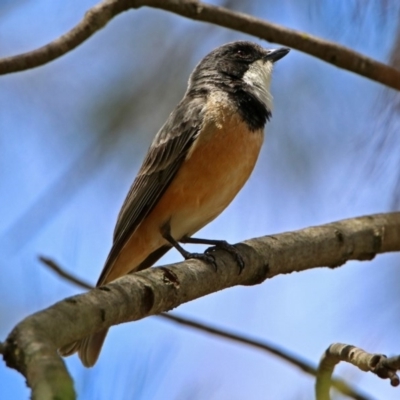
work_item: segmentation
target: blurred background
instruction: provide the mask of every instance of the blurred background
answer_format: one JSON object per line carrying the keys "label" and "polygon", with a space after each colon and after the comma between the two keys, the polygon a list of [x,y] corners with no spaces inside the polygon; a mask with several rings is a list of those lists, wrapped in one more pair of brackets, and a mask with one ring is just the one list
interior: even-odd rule
{"label": "blurred background", "polygon": [[[39,255],[51,257],[72,273],[94,284],[109,250],[117,214],[151,140],[184,93],[189,74],[200,59],[217,46],[233,40],[250,39],[269,48],[270,44],[224,28],[188,20],[160,10],[144,8],[120,15],[74,51],[45,66],[0,77],[0,252],[0,337],[3,341],[14,325],[28,315],[82,290],[54,275],[37,260]],[[400,198],[400,96],[385,87],[296,51],[277,64],[273,80],[274,112],[260,158],[253,176],[232,204],[219,218],[200,232],[199,237],[221,238],[233,243],[253,237],[297,229],[361,215],[398,209]],[[174,313],[274,343],[315,363],[331,342],[351,343],[372,352],[399,354],[399,255],[381,255],[371,262],[354,262],[336,270],[323,269],[277,277],[256,287],[235,287],[180,306]],[[66,359],[80,399],[154,399],[158,400],[213,399],[313,399],[314,381],[293,366],[261,352],[195,331],[153,316],[143,321],[112,327],[96,367],[84,370],[76,356]],[[215,3],[343,44],[376,59],[400,67],[400,3],[395,0],[284,0],[228,0]],[[97,1],[0,0],[0,57],[13,55],[40,47],[71,29]],[[399,399],[400,391],[370,374],[362,373],[347,365],[340,365],[336,373],[374,399]],[[0,399],[28,399],[29,395],[21,374],[0,364]],[[177,252],[171,251],[158,265],[182,260]]]}

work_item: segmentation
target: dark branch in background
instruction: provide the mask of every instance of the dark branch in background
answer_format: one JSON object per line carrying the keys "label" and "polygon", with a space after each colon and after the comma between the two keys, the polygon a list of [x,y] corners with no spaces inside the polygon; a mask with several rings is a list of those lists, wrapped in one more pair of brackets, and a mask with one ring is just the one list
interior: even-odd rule
{"label": "dark branch in background", "polygon": [[42,256],[39,256],[39,260],[50,269],[56,273],[57,275],[81,288],[90,290],[95,288],[94,286],[86,282],[81,279],[74,276],[70,273],[66,271],[50,258]]}
{"label": "dark branch in background", "polygon": [[[354,164],[361,171],[363,171],[367,179],[376,183],[381,182],[383,175],[391,188],[391,198],[389,197],[389,207],[393,210],[398,210],[400,206],[400,167],[400,152],[396,150],[400,147],[400,138],[398,125],[400,114],[400,92],[383,87],[376,98],[371,117],[367,126],[367,130],[360,139],[359,145],[357,147],[359,153],[354,156]],[[400,70],[400,21],[396,21],[398,25],[397,30],[393,36],[393,41],[390,55],[389,64],[395,69]],[[382,15],[386,14],[383,10]]]}
{"label": "dark branch in background", "polygon": [[[318,370],[310,363],[286,351],[279,348],[275,345],[253,339],[225,330],[175,315],[163,313],[155,316],[161,318],[217,336],[265,351],[278,357],[301,369],[304,372],[313,376],[317,376]],[[93,289],[94,287],[88,283],[74,276],[61,267],[54,261],[46,257],[40,256],[39,260],[58,275],[64,279],[84,289]],[[332,379],[331,385],[341,393],[356,400],[370,400],[368,396],[358,392],[344,381],[339,379]]]}
{"label": "dark branch in background", "polygon": [[371,372],[383,379],[390,379],[391,385],[397,387],[400,382],[396,371],[400,369],[399,356],[393,357],[389,359],[384,355],[380,354],[372,354],[354,346],[338,343],[334,343],[325,352],[319,364],[316,385],[316,400],[330,400],[331,377],[335,367],[341,360],[352,364],[365,372]]}
{"label": "dark branch in background", "polygon": [[[0,235],[0,241],[7,250],[7,255],[12,255],[18,252],[46,227],[53,219],[91,180],[104,166],[111,152],[115,151],[124,135],[130,135],[138,129],[140,119],[145,115],[144,108],[149,101],[153,104],[155,94],[154,81],[159,75],[159,64],[164,66],[163,80],[166,86],[171,85],[171,73],[170,62],[180,53],[186,54],[191,46],[185,42],[177,49],[172,42],[164,46],[157,58],[155,65],[147,68],[141,75],[140,80],[135,82],[130,88],[122,92],[118,90],[117,97],[109,92],[102,99],[92,112],[95,117],[92,122],[93,139],[55,180],[49,184],[31,204],[16,217],[13,221]],[[196,37],[197,30],[193,29],[186,38],[189,42]],[[130,117],[134,121],[128,132],[124,127]],[[124,155],[119,152],[118,157],[120,162],[124,162]],[[121,81],[116,81],[113,88],[119,86]],[[209,29],[208,35],[212,35],[214,30]],[[127,77],[121,76],[122,82],[126,81]],[[154,129],[158,129],[159,125],[153,123]],[[96,116],[101,112],[101,120]],[[131,164],[131,153],[129,159]],[[104,109],[108,110],[104,114]]]}
{"label": "dark branch in background", "polygon": [[234,259],[221,249],[214,252],[218,267],[217,271],[198,260],[190,260],[183,263],[148,269],[122,277],[107,285],[61,301],[48,308],[28,317],[17,325],[9,335],[4,345],[3,356],[8,366],[18,370],[26,377],[28,386],[32,388],[32,399],[74,399],[73,381],[56,349],[113,325],[137,320],[172,309],[182,304],[220,290],[239,285],[254,285],[278,275],[320,267],[336,268],[350,260],[372,260],[376,254],[400,250],[400,212],[373,215],[345,220],[292,232],[252,239],[236,245],[247,267],[238,275],[238,267]]}
{"label": "dark branch in background", "polygon": [[339,67],[348,70],[394,89],[400,90],[400,71],[335,43],[318,38],[305,33],[282,27],[248,15],[193,0],[108,0],[100,3],[88,11],[82,21],[67,33],[54,41],[34,51],[1,59],[0,64],[0,75],[24,70],[42,65],[55,59],[71,51],[103,27],[115,16],[132,8],[147,6],[161,9],[175,13],[191,19],[207,22],[255,36],[268,41],[281,44],[296,49]]}
{"label": "dark branch in background", "polygon": [[[392,121],[395,123],[390,124],[386,124],[386,129],[379,129],[386,140],[387,147],[385,153],[381,154],[378,158],[382,158],[382,163],[386,160],[387,154],[391,154],[394,149],[400,147],[400,142],[398,132],[398,126],[395,121]],[[393,120],[393,115],[400,116],[400,94],[397,92],[392,94],[390,90],[385,90],[386,94],[385,101],[380,104],[386,103],[391,109],[389,112],[389,120]],[[400,22],[398,19],[397,24],[398,24],[397,29],[396,38],[391,52],[390,65],[395,68],[400,69]],[[396,178],[394,186],[394,192],[392,204],[392,209],[394,210],[399,209],[400,203],[400,169],[396,168],[392,173],[396,174]],[[397,151],[397,163],[400,163],[399,153]],[[373,160],[377,159],[375,156]]]}

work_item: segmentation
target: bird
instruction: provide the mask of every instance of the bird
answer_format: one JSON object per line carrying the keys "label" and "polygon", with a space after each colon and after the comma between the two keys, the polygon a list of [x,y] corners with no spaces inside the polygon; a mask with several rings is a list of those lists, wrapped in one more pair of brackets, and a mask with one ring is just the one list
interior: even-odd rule
{"label": "bird", "polygon": [[[179,243],[198,243],[218,246],[228,251],[236,258],[241,272],[244,266],[242,259],[236,248],[224,241],[195,238],[191,236],[216,218],[231,202],[247,181],[255,165],[263,143],[265,126],[272,116],[272,97],[270,93],[271,76],[275,63],[289,53],[288,48],[266,49],[255,43],[247,41],[235,41],[216,48],[201,60],[190,75],[186,93],[156,135],[145,157],[142,165],[127,195],[117,219],[112,246],[96,286],[102,286],[126,274],[149,268],[171,248],[176,248],[185,259],[200,259],[216,266],[215,261],[210,253],[189,253]],[[91,367],[96,363],[107,333],[107,328],[59,349],[60,355],[67,356],[77,352],[84,366]]]}

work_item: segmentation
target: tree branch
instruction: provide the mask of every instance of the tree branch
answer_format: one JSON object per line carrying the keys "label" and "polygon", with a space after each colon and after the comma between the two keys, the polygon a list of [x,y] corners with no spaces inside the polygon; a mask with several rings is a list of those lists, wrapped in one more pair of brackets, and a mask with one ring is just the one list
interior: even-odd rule
{"label": "tree branch", "polygon": [[90,290],[95,288],[96,287],[86,282],[81,279],[74,276],[68,272],[67,272],[62,268],[54,261],[51,259],[47,257],[41,256],[39,256],[39,260],[50,269],[56,273],[57,275],[79,287]]}
{"label": "tree branch", "polygon": [[[255,348],[276,356],[299,368],[304,372],[313,376],[317,376],[318,370],[310,362],[303,360],[299,357],[284,350],[273,344],[267,343],[264,341],[257,340],[222,329],[218,328],[172,314],[163,313],[155,316],[188,327],[213,335]],[[40,256],[39,260],[50,269],[62,278],[84,289],[93,289],[94,287],[81,279],[77,278],[66,271],[55,262],[49,258]],[[340,379],[332,379],[331,384],[336,390],[343,394],[356,400],[369,400],[369,397],[360,393],[350,386],[344,381]]]}
{"label": "tree branch", "polygon": [[[214,335],[265,351],[278,357],[297,367],[309,375],[316,376],[318,371],[310,362],[303,360],[298,356],[292,354],[285,350],[281,349],[275,345],[262,341],[251,339],[242,335],[238,335],[231,332],[204,324],[185,318],[169,314],[161,314],[156,317],[161,317],[180,324]],[[339,392],[355,400],[369,400],[370,398],[366,395],[349,386],[344,380],[332,378],[331,385]]]}
{"label": "tree branch", "polygon": [[287,28],[241,13],[229,10],[222,7],[214,6],[192,0],[188,1],[183,0],[179,1],[150,0],[145,5],[170,11],[188,18],[211,23],[258,37],[272,43],[278,43],[298,50],[320,59],[335,66],[355,73],[400,91],[400,71],[392,67],[374,60],[353,50],[329,41],[311,35],[307,33]]}
{"label": "tree branch", "polygon": [[316,400],[330,400],[330,395],[331,377],[335,367],[341,360],[352,364],[365,372],[372,372],[382,379],[390,378],[391,386],[399,386],[399,378],[396,372],[400,368],[399,360],[399,356],[393,357],[389,359],[384,355],[380,354],[372,354],[354,346],[338,343],[334,343],[327,349],[321,359],[318,369],[316,384]]}
{"label": "tree branch", "polygon": [[251,16],[221,7],[211,5],[194,0],[105,0],[92,8],[85,15],[82,21],[67,33],[54,41],[36,50],[18,55],[0,59],[0,75],[24,70],[42,65],[55,59],[67,53],[82,43],[97,31],[104,27],[109,21],[117,15],[132,8],[138,8],[145,6],[157,8],[172,12],[191,19],[210,23],[252,35],[268,41],[281,44],[301,51],[341,68],[355,73],[400,91],[400,71],[394,68],[379,62],[338,44],[296,30],[285,28]]}
{"label": "tree branch", "polygon": [[127,1],[115,0],[106,0],[103,1],[86,12],[84,17],[77,25],[64,35],[46,45],[32,51],[21,54],[0,59],[0,75],[21,71],[37,67],[45,64],[56,59],[69,52],[81,44],[96,32],[102,28],[114,17],[120,13],[130,8]]}
{"label": "tree branch", "polygon": [[215,251],[215,258],[219,268],[216,272],[208,265],[197,260],[156,268],[152,268],[122,277],[107,285],[83,294],[65,299],[46,309],[28,317],[16,326],[6,340],[3,355],[7,365],[20,371],[26,378],[34,399],[49,399],[56,395],[61,399],[74,399],[72,382],[62,360],[55,349],[115,324],[136,320],[172,309],[184,303],[235,285],[254,285],[278,275],[325,266],[332,268],[337,267],[350,260],[371,260],[376,254],[400,250],[400,213],[387,213],[355,218],[292,232],[252,239],[237,245],[247,267],[238,275],[238,268],[231,256],[220,250]]}

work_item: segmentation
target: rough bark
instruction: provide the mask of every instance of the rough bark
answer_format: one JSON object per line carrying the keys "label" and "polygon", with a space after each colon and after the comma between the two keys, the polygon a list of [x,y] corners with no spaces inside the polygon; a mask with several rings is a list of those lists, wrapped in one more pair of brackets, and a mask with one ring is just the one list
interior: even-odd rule
{"label": "rough bark", "polygon": [[350,260],[371,260],[376,254],[400,250],[400,213],[387,213],[355,218],[277,235],[260,237],[246,241],[237,245],[244,259],[246,266],[242,273],[238,275],[238,267],[230,255],[222,251],[216,251],[215,256],[218,267],[217,271],[208,265],[196,260],[146,270],[123,277],[107,285],[84,294],[68,298],[46,309],[28,317],[15,327],[1,349],[8,366],[19,370],[26,378],[34,399],[74,399],[72,381],[56,349],[71,342],[112,325],[135,320],[170,310],[184,303],[223,289],[237,285],[254,285],[280,274],[302,271],[318,267],[337,267]]}

